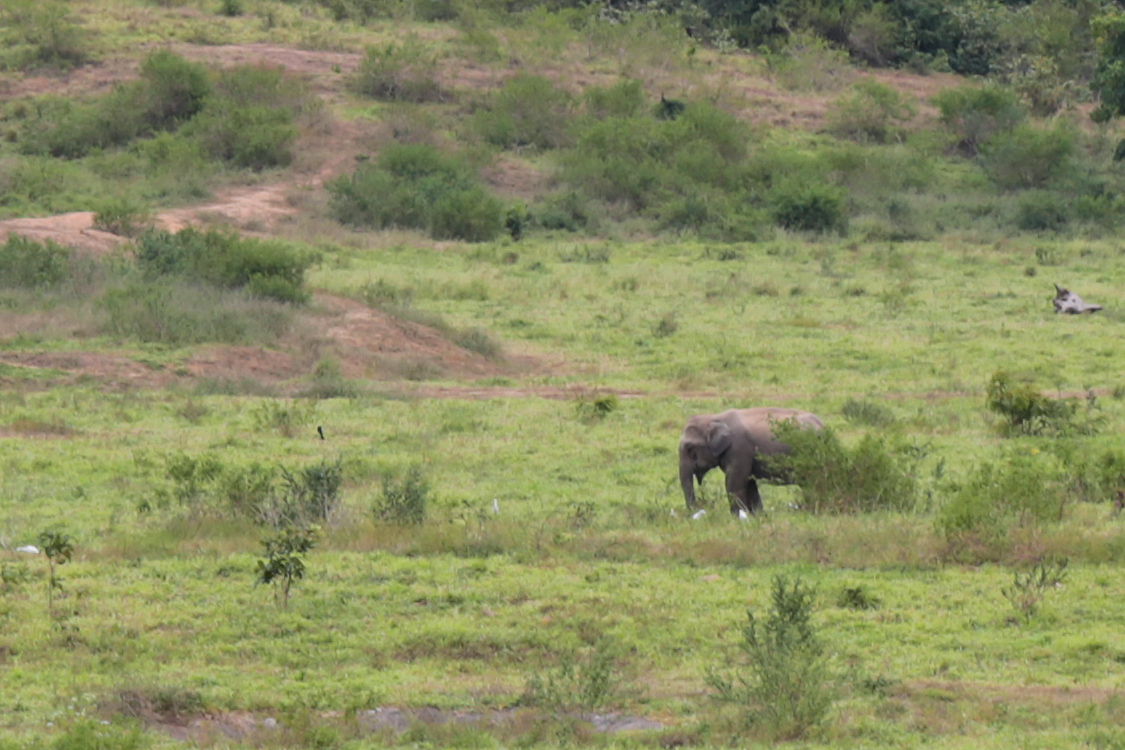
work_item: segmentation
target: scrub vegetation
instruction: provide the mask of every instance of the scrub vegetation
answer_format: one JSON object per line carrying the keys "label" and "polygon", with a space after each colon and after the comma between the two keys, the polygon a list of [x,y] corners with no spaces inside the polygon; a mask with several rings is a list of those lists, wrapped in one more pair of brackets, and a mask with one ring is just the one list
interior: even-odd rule
{"label": "scrub vegetation", "polygon": [[[537,3],[13,0],[0,14],[0,750],[262,747],[1122,747],[1125,580],[1125,380],[1120,341],[1122,270],[1121,76],[1125,15],[1101,4],[968,2]],[[764,514],[732,519],[719,471],[710,476],[690,517],[677,480],[677,440],[689,415],[767,404],[810,410],[827,423],[823,432],[780,430],[795,451],[781,462],[794,484],[763,487]],[[1103,306],[1089,316],[1053,313],[1055,284]]]}

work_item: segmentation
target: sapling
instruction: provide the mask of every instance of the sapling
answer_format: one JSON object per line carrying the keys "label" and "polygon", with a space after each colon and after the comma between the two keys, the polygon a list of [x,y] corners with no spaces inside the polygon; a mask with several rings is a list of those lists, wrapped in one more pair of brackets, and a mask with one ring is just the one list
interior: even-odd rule
{"label": "sapling", "polygon": [[257,562],[258,583],[274,585],[275,599],[283,609],[287,608],[290,590],[294,581],[304,579],[305,565],[301,556],[314,547],[318,528],[314,526],[307,527],[287,526],[274,536],[263,540],[266,555]]}
{"label": "sapling", "polygon": [[53,611],[53,594],[56,589],[62,590],[61,579],[56,574],[56,568],[71,560],[74,549],[73,541],[69,535],[56,531],[42,531],[38,538],[39,546],[43,553],[47,557],[49,569],[49,580],[48,599],[49,611]]}

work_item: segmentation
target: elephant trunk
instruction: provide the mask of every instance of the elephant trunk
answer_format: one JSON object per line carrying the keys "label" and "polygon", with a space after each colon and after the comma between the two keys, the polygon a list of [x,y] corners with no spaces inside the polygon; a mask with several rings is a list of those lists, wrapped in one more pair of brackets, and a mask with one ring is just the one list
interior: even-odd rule
{"label": "elephant trunk", "polygon": [[680,478],[687,508],[690,511],[694,510],[696,502],[694,486],[695,475],[694,468],[690,463],[681,461],[680,466]]}

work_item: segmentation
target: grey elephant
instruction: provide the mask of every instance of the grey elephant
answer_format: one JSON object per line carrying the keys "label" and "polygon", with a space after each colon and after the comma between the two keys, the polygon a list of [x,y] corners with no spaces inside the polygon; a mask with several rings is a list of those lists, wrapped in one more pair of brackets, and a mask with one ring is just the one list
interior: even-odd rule
{"label": "grey elephant", "polygon": [[731,513],[737,515],[741,509],[751,513],[760,511],[763,506],[756,481],[765,480],[784,483],[786,479],[775,467],[771,467],[767,457],[789,453],[790,447],[776,438],[772,427],[777,423],[793,420],[802,428],[821,430],[825,426],[820,418],[809,412],[784,408],[765,408],[733,409],[715,414],[696,415],[689,419],[682,434],[679,449],[680,479],[689,512],[694,510],[696,502],[694,480],[698,479],[701,485],[704,477],[712,468],[721,467],[725,474]]}

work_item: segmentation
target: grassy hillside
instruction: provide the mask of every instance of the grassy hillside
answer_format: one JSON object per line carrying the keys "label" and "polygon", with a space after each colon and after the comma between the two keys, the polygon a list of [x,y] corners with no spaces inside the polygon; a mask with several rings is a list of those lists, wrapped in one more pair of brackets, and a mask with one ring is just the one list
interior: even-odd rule
{"label": "grassy hillside", "polygon": [[[0,603],[0,748],[734,746],[1027,748],[1121,746],[1122,599],[1125,384],[1118,338],[1122,277],[1113,128],[1092,126],[1082,106],[1039,120],[1018,90],[936,73],[861,69],[824,44],[755,54],[689,38],[675,15],[532,9],[502,14],[468,6],[347,4],[75,2],[3,9],[19,36],[0,61]],[[755,404],[814,410],[830,428],[791,486],[764,487],[765,514],[738,521],[727,514],[720,471],[706,478],[702,517],[691,519],[677,480],[678,437],[688,416]],[[1055,283],[1105,307],[1094,315],[1054,315]]]}

